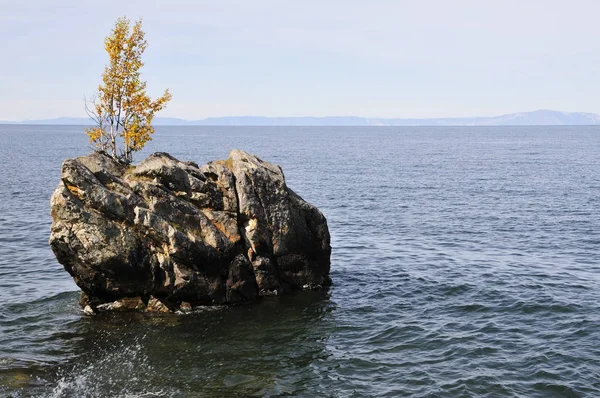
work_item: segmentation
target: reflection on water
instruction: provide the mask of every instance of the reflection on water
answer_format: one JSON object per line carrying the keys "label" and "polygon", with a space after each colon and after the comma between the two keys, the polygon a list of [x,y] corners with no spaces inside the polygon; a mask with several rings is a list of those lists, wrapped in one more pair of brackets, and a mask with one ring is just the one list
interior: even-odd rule
{"label": "reflection on water", "polygon": [[[334,325],[332,321],[334,307],[326,292],[304,292],[299,294],[278,299],[266,299],[261,302],[230,307],[205,308],[189,315],[103,314],[92,317],[82,317],[62,325],[56,325],[54,331],[43,341],[35,342],[41,352],[47,351],[46,341],[63,353],[70,352],[70,359],[58,364],[25,364],[20,368],[13,363],[8,369],[0,370],[1,382],[15,392],[21,389],[20,396],[38,396],[42,393],[52,397],[141,396],[194,396],[269,395],[296,394],[310,386],[312,391],[321,391],[325,395],[324,374],[310,367],[313,363],[324,360],[329,356],[326,346],[326,340]],[[72,295],[61,300],[73,300]]]}

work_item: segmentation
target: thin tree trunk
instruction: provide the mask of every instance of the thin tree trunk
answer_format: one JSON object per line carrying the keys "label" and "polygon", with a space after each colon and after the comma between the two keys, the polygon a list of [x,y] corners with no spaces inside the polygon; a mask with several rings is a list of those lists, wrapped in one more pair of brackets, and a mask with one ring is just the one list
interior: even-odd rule
{"label": "thin tree trunk", "polygon": [[116,151],[116,142],[114,128],[113,124],[111,123],[110,134],[111,144],[111,148],[112,156],[115,160],[117,158]]}

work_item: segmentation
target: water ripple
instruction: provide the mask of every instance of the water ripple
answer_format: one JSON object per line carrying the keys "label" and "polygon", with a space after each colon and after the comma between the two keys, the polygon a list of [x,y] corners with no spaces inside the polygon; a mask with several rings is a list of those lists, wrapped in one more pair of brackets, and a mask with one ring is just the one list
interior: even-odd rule
{"label": "water ripple", "polygon": [[289,185],[326,214],[332,235],[332,288],[327,292],[312,292],[240,306],[203,309],[187,315],[106,314],[91,318],[81,316],[75,285],[48,249],[50,194],[57,183],[62,159],[87,152],[87,142],[79,127],[1,126],[0,131],[0,271],[0,395],[23,397],[117,396],[126,397],[269,396],[567,397],[600,396],[600,306],[597,293],[600,288],[600,217],[596,217],[600,200],[600,132],[597,127],[557,128],[222,128],[204,127],[160,128],[145,153],[160,149],[199,163],[224,157],[231,148],[242,148],[282,165]]}

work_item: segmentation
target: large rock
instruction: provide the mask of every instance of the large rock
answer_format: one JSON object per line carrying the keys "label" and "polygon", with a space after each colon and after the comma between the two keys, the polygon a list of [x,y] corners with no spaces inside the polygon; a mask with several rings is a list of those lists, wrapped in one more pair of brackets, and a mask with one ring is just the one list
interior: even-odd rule
{"label": "large rock", "polygon": [[231,303],[250,300],[266,295],[277,295],[296,289],[321,287],[330,284],[330,238],[325,217],[318,209],[306,202],[286,186],[281,168],[242,151],[234,150],[227,161],[216,161],[200,167],[191,162],[182,162],[165,153],[154,153],[135,167],[122,165],[99,153],[63,162],[61,182],[51,198],[52,222],[50,244],[57,258],[85,293],[82,302],[88,313],[104,310],[142,310],[146,311],[187,310],[198,305]]}

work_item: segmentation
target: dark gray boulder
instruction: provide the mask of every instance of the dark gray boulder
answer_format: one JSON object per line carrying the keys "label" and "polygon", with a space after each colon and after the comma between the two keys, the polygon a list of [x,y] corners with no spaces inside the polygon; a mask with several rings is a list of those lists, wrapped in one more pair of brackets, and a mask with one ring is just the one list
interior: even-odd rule
{"label": "dark gray boulder", "polygon": [[326,220],[322,213],[288,188],[281,168],[242,151],[234,150],[226,161],[215,161],[201,167],[191,162],[182,162],[165,153],[155,153],[136,166],[125,166],[100,153],[68,160],[63,163],[61,181],[51,200],[52,223],[50,245],[58,260],[72,276],[84,293],[82,303],[88,313],[106,310],[185,311],[199,305],[222,304],[253,300],[264,295],[279,295],[292,290],[320,288],[330,284],[330,238]]}

